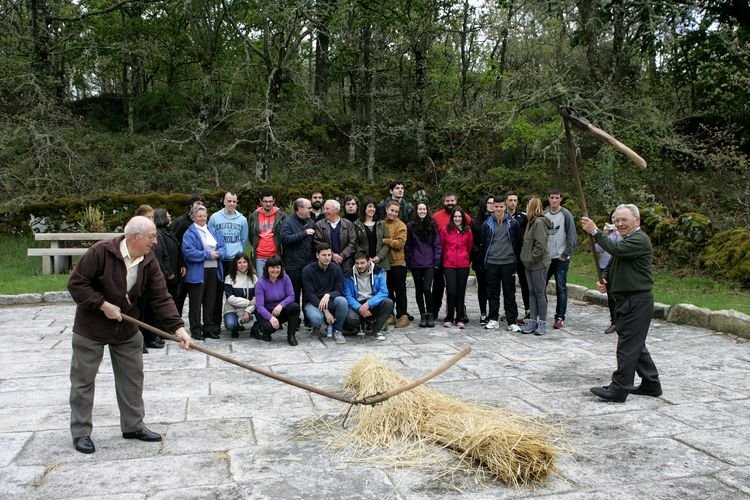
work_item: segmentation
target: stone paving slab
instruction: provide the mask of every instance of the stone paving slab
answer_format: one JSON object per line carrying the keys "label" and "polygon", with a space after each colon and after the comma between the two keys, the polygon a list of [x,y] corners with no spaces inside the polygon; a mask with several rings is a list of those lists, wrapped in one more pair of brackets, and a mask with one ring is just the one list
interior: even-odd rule
{"label": "stone paving slab", "polygon": [[[616,336],[601,333],[608,324],[605,308],[571,299],[565,328],[542,337],[479,328],[476,304],[469,300],[471,321],[465,330],[411,327],[390,331],[385,342],[354,336],[343,346],[299,332],[300,345],[292,349],[281,332],[268,344],[244,336],[206,341],[206,347],[259,367],[338,392],[351,365],[365,353],[375,354],[408,378],[427,373],[468,344],[474,351],[429,386],[463,400],[498,406],[528,417],[538,418],[561,429],[566,450],[558,459],[556,472],[542,488],[517,490],[499,483],[480,483],[460,472],[444,475],[431,468],[393,467],[384,451],[357,456],[311,434],[308,427],[314,418],[340,416],[348,406],[274,381],[196,352],[184,352],[173,344],[144,356],[146,419],[149,427],[165,436],[161,444],[122,440],[109,354],[105,354],[97,381],[94,415],[95,455],[83,455],[73,450],[69,430],[69,388],[70,338],[75,306],[67,303],[0,308],[0,461],[0,498],[105,498],[109,499],[236,498],[387,498],[407,499],[458,498],[566,498],[570,499],[669,498],[744,498],[750,495],[750,342],[696,327],[653,320],[648,345],[661,372],[665,395],[659,398],[632,396],[623,405],[600,402],[589,393],[588,387],[607,383],[615,364]],[[435,451],[455,465],[448,452]]]}

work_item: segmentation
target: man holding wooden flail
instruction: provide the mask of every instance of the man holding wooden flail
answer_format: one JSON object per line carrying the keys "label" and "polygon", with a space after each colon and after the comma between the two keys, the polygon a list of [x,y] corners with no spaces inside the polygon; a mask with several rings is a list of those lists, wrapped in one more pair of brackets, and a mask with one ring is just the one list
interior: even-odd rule
{"label": "man holding wooden flail", "polygon": [[[602,399],[612,402],[624,402],[630,393],[658,397],[662,391],[657,369],[645,344],[654,306],[652,291],[653,279],[651,270],[652,260],[652,246],[650,238],[641,230],[639,210],[634,204],[624,204],[617,207],[613,220],[621,240],[613,241],[599,231],[595,223],[587,217],[581,217],[582,228],[606,251],[613,256],[609,264],[603,271],[601,280],[597,283],[600,293],[607,293],[607,283],[609,287],[608,293],[615,299],[615,325],[618,336],[617,353],[617,369],[612,375],[612,382],[607,386],[591,388],[591,392]],[[642,380],[637,388],[632,387],[636,371]]]}
{"label": "man holding wooden flail", "polygon": [[142,350],[143,338],[134,324],[122,322],[122,314],[139,318],[138,299],[147,294],[155,314],[167,330],[174,331],[184,349],[189,349],[190,338],[178,313],[174,302],[168,292],[159,264],[151,250],[157,239],[156,227],[150,219],[137,215],[127,223],[122,236],[96,243],[81,258],[72,273],[68,285],[68,290],[77,305],[72,336],[71,388],[70,395],[71,419],[70,425],[75,449],[82,453],[92,453],[96,450],[91,438],[95,380],[103,356],[104,348],[108,345],[113,370],[123,438],[155,442],[161,441],[161,435],[148,429],[144,423],[143,383],[144,379]]}

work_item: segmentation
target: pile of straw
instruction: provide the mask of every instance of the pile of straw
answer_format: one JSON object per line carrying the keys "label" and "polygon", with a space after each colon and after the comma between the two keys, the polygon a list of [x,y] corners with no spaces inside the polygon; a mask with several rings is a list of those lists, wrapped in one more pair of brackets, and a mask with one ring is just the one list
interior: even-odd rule
{"label": "pile of straw", "polygon": [[[357,423],[352,433],[358,443],[375,447],[389,447],[407,440],[420,444],[425,440],[438,444],[454,452],[463,464],[484,469],[505,483],[516,487],[541,485],[553,470],[558,449],[550,443],[551,429],[536,421],[525,419],[501,409],[463,402],[423,386],[389,399],[378,406],[359,406],[351,417]],[[351,369],[345,385],[359,398],[394,389],[409,382],[371,354],[360,359]]]}

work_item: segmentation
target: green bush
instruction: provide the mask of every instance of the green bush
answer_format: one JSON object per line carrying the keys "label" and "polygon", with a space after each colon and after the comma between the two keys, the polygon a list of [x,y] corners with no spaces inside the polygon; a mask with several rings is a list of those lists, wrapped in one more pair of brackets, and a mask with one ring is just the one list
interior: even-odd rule
{"label": "green bush", "polygon": [[712,237],[708,244],[702,250],[698,259],[699,266],[714,276],[735,281],[745,286],[750,286],[750,230],[743,228],[735,228],[718,233]]}

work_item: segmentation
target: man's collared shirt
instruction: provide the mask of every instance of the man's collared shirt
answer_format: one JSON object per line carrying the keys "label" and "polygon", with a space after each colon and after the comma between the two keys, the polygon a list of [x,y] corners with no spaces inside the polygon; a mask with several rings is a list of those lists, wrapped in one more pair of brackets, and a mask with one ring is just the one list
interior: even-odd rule
{"label": "man's collared shirt", "polygon": [[125,237],[120,244],[120,251],[126,265],[127,277],[127,291],[128,293],[137,280],[138,266],[144,259],[144,255],[134,259],[130,256]]}

